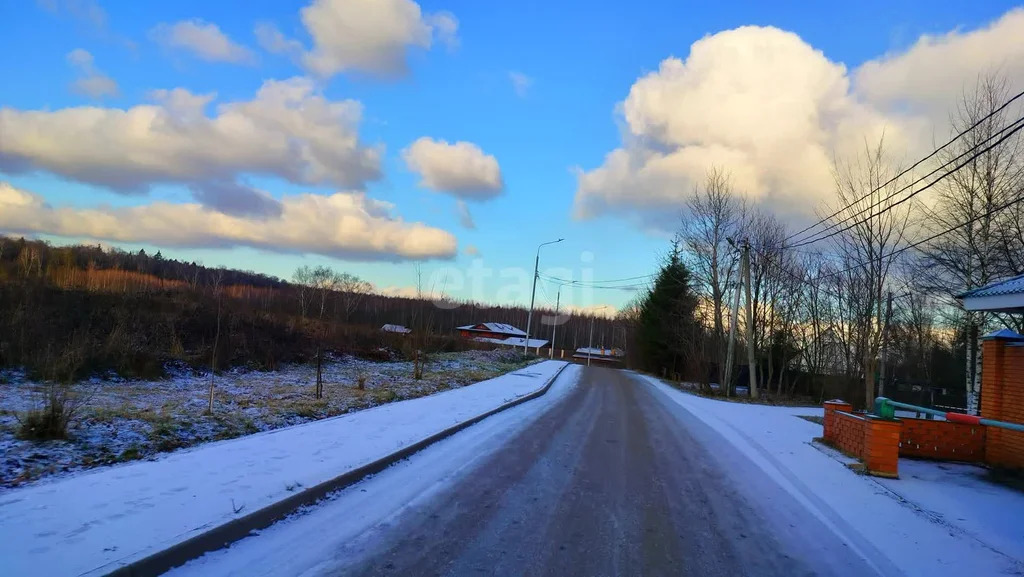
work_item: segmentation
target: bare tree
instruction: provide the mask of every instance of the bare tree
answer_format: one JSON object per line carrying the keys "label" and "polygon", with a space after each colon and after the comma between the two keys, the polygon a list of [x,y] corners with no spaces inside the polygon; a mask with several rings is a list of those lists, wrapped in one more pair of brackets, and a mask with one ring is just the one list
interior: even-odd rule
{"label": "bare tree", "polygon": [[842,206],[834,218],[834,223],[838,225],[832,238],[836,253],[845,260],[848,269],[843,276],[849,306],[846,321],[852,329],[856,353],[860,360],[865,393],[864,406],[869,408],[875,395],[875,377],[881,340],[884,293],[897,257],[891,253],[908,236],[911,203],[898,204],[904,197],[895,193],[902,187],[902,179],[895,176],[901,171],[887,156],[883,135],[874,146],[867,143],[861,154],[849,161],[836,160],[833,170],[838,203]]}
{"label": "bare tree", "polygon": [[728,280],[736,267],[736,259],[730,255],[728,239],[736,235],[744,210],[742,202],[733,191],[728,171],[713,166],[708,171],[702,184],[697,186],[688,199],[679,238],[686,250],[688,265],[693,272],[696,290],[709,300],[711,308],[710,312],[713,335],[714,361],[717,365],[719,383],[724,377],[725,335],[724,331],[725,301]]}
{"label": "bare tree", "polygon": [[780,327],[783,293],[792,287],[793,263],[792,252],[785,249],[786,228],[772,213],[754,212],[749,215],[745,227],[752,250],[751,259],[751,283],[754,325],[752,329],[755,350],[762,356],[766,356],[766,362],[759,363],[760,381],[769,392],[769,384],[776,375],[775,357],[772,353],[773,343],[778,340],[791,341],[790,335],[780,339],[777,333]]}
{"label": "bare tree", "polygon": [[1020,196],[1024,187],[1024,139],[1017,133],[985,152],[980,151],[993,143],[995,137],[1009,126],[1018,114],[1009,108],[996,112],[1010,96],[1006,78],[991,75],[980,78],[972,88],[966,89],[950,119],[952,133],[960,133],[978,124],[939,155],[938,163],[943,164],[980,152],[978,156],[937,184],[935,205],[929,212],[928,231],[934,233],[950,230],[925,246],[918,276],[920,286],[947,297],[969,289],[984,285],[1003,276],[1015,274],[1024,268],[1024,256],[1021,252],[1020,210],[1007,210],[983,217],[1008,201]]}
{"label": "bare tree", "polygon": [[293,276],[293,283],[298,287],[297,294],[299,299],[301,319],[306,319],[309,302],[312,291],[312,287],[313,279],[312,270],[308,265],[304,265],[297,268]]}
{"label": "bare tree", "polygon": [[336,289],[339,294],[338,300],[341,306],[341,320],[344,324],[349,322],[353,313],[358,307],[363,300],[365,296],[372,292],[373,288],[372,284],[363,280],[357,276],[349,273],[339,273],[336,277]]}
{"label": "bare tree", "polygon": [[955,133],[969,131],[944,150],[938,161],[943,164],[974,157],[967,164],[939,183],[935,205],[929,212],[928,226],[930,232],[951,231],[937,238],[924,248],[916,283],[925,290],[943,296],[952,307],[947,307],[947,321],[963,319],[966,338],[966,379],[968,394],[968,409],[973,413],[977,407],[977,334],[993,320],[990,315],[960,311],[960,304],[951,297],[963,291],[985,285],[1001,277],[1018,274],[1024,270],[1024,207],[1018,205],[992,213],[999,207],[1020,196],[1024,187],[1024,139],[1017,133],[992,146],[1020,113],[1020,107],[998,110],[1009,97],[1009,87],[1006,77],[992,74],[979,78],[973,87],[965,89],[956,109],[950,116],[951,131]]}
{"label": "bare tree", "polygon": [[[316,346],[316,374],[315,399],[323,398],[324,389],[323,384],[323,356],[324,340],[326,336],[327,324],[324,320],[328,296],[337,291],[342,281],[343,276],[332,269],[322,265],[311,269],[307,266],[299,267],[294,276],[295,282],[302,287],[300,291],[308,291],[308,300],[306,307],[314,306],[317,317],[316,327],[314,331]],[[305,297],[299,297],[305,302]]]}

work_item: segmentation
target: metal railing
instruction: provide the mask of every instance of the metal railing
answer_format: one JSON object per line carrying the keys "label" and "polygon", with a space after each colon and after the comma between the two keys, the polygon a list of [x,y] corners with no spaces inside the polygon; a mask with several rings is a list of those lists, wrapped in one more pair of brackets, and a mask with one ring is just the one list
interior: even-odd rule
{"label": "metal railing", "polygon": [[896,408],[942,417],[950,422],[974,425],[982,425],[996,427],[1015,431],[1024,432],[1024,424],[1006,422],[953,412],[945,412],[935,409],[899,402],[883,397],[876,397],[874,405],[874,415],[884,419],[894,419]]}

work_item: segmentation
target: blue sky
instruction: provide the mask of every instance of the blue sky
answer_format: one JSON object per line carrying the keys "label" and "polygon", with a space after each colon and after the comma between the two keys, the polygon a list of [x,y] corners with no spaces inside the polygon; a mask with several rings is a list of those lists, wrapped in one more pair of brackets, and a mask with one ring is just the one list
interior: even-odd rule
{"label": "blue sky", "polygon": [[[316,45],[299,14],[311,1],[198,2],[148,3],[122,1],[56,0],[25,2],[0,2],[0,66],[6,77],[0,89],[0,107],[15,111],[48,111],[87,106],[124,110],[150,101],[151,90],[183,88],[194,94],[217,93],[204,112],[212,116],[219,104],[252,100],[264,81],[312,77],[316,92],[330,101],[355,100],[362,106],[357,139],[367,147],[383,146],[379,175],[363,183],[368,197],[393,204],[392,214],[451,234],[457,242],[457,254],[449,259],[424,259],[424,275],[444,267],[465,272],[476,258],[495,271],[514,267],[530,269],[537,243],[564,236],[567,241],[544,249],[542,267],[557,275],[603,279],[650,274],[667,245],[666,219],[676,218],[689,182],[684,177],[655,203],[633,202],[625,191],[586,218],[573,217],[580,183],[575,168],[594,172],[613,149],[633,147],[626,134],[636,132],[617,110],[639,78],[658,71],[663,60],[673,56],[686,60],[695,41],[743,26],[769,26],[795,33],[804,44],[823,54],[823,61],[852,73],[867,61],[912,54],[921,35],[954,33],[953,43],[1001,19],[1015,4],[1008,2],[860,2],[809,9],[803,3],[638,1],[630,2],[422,0],[418,5],[425,23],[430,15],[449,14],[457,20],[456,43],[443,42],[438,28],[429,47],[412,44],[405,49],[406,73],[382,77],[371,70],[348,69],[320,75],[290,56],[268,52],[253,33],[256,23],[269,23],[309,51]],[[183,248],[160,242],[99,240],[113,245],[163,250],[164,255],[287,276],[300,264],[325,264],[360,275],[380,287],[408,287],[416,283],[412,258],[382,250],[367,260],[338,259],[299,249],[284,252],[248,247]],[[499,163],[503,188],[487,200],[422,187],[401,153],[419,138],[472,143]],[[0,179],[40,197],[52,207],[110,210],[119,207],[195,202],[188,186],[178,182],[154,182],[146,191],[128,194],[59,174],[32,160],[30,170],[7,168]],[[209,61],[167,43],[155,29],[196,18],[213,25],[250,55],[246,63]],[[240,172],[239,181],[276,199],[309,192],[325,196],[341,188],[335,183],[290,182],[279,175]],[[116,83],[118,93],[95,97],[68,88],[84,71],[70,64],[67,55],[78,48],[92,55],[91,68]],[[518,293],[500,290],[509,282],[496,274],[480,291],[444,284],[451,296],[485,300],[524,299]],[[632,294],[623,290],[567,295],[568,302],[581,306],[606,303],[619,307]],[[920,118],[937,117],[919,90],[905,94]],[[857,92],[860,86],[891,86],[866,80],[851,88],[849,101],[869,101],[884,89]],[[891,114],[896,97],[889,95],[871,103],[874,114]],[[476,229],[462,226],[457,209],[458,198],[465,198]],[[38,227],[34,233],[57,242],[81,240]],[[520,94],[509,77],[512,72],[528,76],[530,85]],[[744,40],[738,36],[713,44],[717,54]],[[0,125],[0,158],[12,128]],[[554,286],[548,285],[539,299],[554,299]],[[465,253],[474,246],[479,257]],[[689,69],[694,83],[702,79]]]}

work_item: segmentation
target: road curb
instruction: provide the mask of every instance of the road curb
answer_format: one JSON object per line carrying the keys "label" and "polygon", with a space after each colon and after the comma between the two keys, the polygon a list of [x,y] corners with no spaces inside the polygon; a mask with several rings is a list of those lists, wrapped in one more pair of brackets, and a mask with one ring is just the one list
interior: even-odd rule
{"label": "road curb", "polygon": [[291,514],[302,507],[313,505],[329,494],[354,484],[369,476],[380,472],[399,461],[403,460],[437,442],[455,434],[491,416],[546,394],[554,382],[571,363],[566,362],[540,389],[510,401],[498,407],[429,436],[384,457],[292,495],[282,500],[213,528],[205,532],[106,573],[99,574],[115,577],[145,577],[159,575],[202,555],[225,547],[248,536],[253,532],[267,527]]}

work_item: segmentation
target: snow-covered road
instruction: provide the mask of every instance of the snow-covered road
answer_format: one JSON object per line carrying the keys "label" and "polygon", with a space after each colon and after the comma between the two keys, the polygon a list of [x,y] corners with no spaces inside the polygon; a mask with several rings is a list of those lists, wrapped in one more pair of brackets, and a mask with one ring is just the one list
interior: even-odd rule
{"label": "snow-covered road", "polygon": [[726,403],[688,395],[646,377],[613,370],[570,367],[541,402],[530,402],[488,419],[343,492],[326,503],[174,571],[177,577],[216,575],[553,575],[797,575],[1017,575],[1021,567],[1012,556],[902,503],[875,480],[857,475],[809,442],[821,429],[796,415],[820,416],[820,409],[772,407]]}
{"label": "snow-covered road", "polygon": [[107,573],[129,562],[181,542],[217,526],[385,456],[461,422],[466,421],[541,388],[566,363],[545,361],[494,379],[418,399],[388,404],[356,413],[180,451],[158,459],[90,471],[53,482],[7,491],[0,495],[0,574],[60,576]]}

